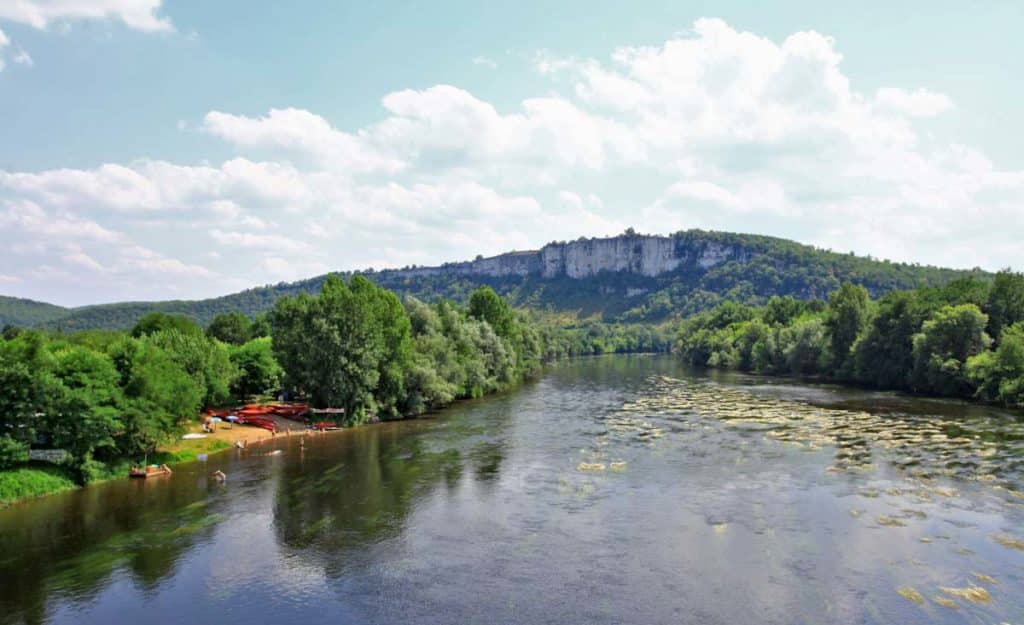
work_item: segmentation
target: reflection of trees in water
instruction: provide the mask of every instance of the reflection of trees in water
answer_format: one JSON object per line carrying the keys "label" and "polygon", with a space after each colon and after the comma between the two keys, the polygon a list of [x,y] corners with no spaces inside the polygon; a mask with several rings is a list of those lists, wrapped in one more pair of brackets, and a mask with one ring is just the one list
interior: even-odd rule
{"label": "reflection of trees in water", "polygon": [[503,401],[486,400],[486,405],[476,404],[468,411],[472,418],[459,413],[445,421],[444,428],[413,432],[394,424],[355,429],[334,440],[323,442],[329,445],[326,458],[312,453],[313,443],[302,460],[291,462],[286,466],[275,497],[274,522],[278,540],[284,545],[324,559],[323,564],[328,571],[340,569],[336,565],[347,551],[400,536],[416,504],[442,486],[454,490],[467,475],[481,483],[491,482],[498,477],[505,453],[505,444],[494,437],[506,427],[511,414]]}
{"label": "reflection of trees in water", "polygon": [[143,590],[152,590],[163,579],[172,573],[180,556],[194,544],[197,534],[215,524],[219,517],[208,510],[194,481],[184,480],[172,484],[116,483],[82,490],[28,504],[4,516],[0,536],[0,623],[43,623],[48,609],[59,598],[78,605],[89,601],[103,590],[117,571],[126,570]]}
{"label": "reflection of trees in water", "polygon": [[398,535],[417,498],[423,496],[442,482],[450,487],[458,484],[462,471],[462,460],[459,450],[429,451],[422,437],[404,436],[396,427],[364,427],[348,432],[330,447],[330,458],[314,458],[308,451],[302,461],[290,462],[284,469],[274,504],[274,522],[279,542],[292,548],[303,549],[314,546],[318,551],[335,552],[367,542],[375,542]]}

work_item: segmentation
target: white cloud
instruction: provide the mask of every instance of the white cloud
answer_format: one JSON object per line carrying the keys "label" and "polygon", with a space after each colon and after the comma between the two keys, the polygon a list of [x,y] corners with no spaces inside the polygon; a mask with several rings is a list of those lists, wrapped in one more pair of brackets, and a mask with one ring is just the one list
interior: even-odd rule
{"label": "white cloud", "polygon": [[337,170],[345,170],[363,173],[375,171],[393,173],[404,167],[401,161],[378,154],[360,138],[335,129],[322,117],[303,110],[291,108],[287,109],[273,109],[264,117],[254,118],[213,111],[206,114],[203,125],[205,131],[244,148],[260,148],[283,151],[313,159],[321,165],[328,165]]}
{"label": "white cloud", "polygon": [[130,28],[148,32],[167,32],[175,30],[170,20],[158,15],[162,0],[10,0],[0,3],[0,20],[8,20],[29,25],[38,29],[44,29],[55,23],[64,23],[75,20],[92,19],[107,19],[120,21]]}
{"label": "white cloud", "polygon": [[874,98],[874,104],[878,109],[911,116],[928,117],[934,116],[947,111],[953,108],[953,103],[948,96],[923,89],[919,89],[911,91],[897,88],[882,88],[877,91]]}
{"label": "white cloud", "polygon": [[24,49],[19,49],[15,54],[13,58],[14,63],[30,67],[34,65],[34,62],[31,56]]}
{"label": "white cloud", "polygon": [[214,229],[209,232],[212,239],[219,244],[229,248],[259,249],[279,252],[301,252],[307,247],[302,241],[272,234],[257,234],[245,232],[237,232]]}
{"label": "white cloud", "polygon": [[278,280],[293,281],[329,272],[329,267],[323,263],[294,261],[275,256],[270,256],[263,259],[260,264],[267,274]]}
{"label": "white cloud", "polygon": [[[779,41],[737,30],[720,20],[702,19],[690,30],[658,45],[620,47],[606,60],[537,56],[535,66],[553,85],[504,110],[451,84],[395,91],[382,97],[382,118],[363,127],[342,129],[314,112],[291,108],[272,109],[260,117],[210,110],[198,128],[226,142],[237,154],[218,164],[181,164],[149,159],[89,168],[0,173],[0,232],[14,234],[12,275],[25,276],[37,265],[72,274],[96,263],[111,282],[96,285],[92,293],[111,293],[112,275],[133,288],[143,288],[125,276],[163,275],[165,285],[226,291],[231,286],[299,278],[322,270],[434,263],[539,246],[549,240],[618,233],[628,225],[651,233],[696,227],[766,233],[894,259],[995,268],[1018,262],[1018,238],[1024,230],[1024,172],[1002,169],[980,150],[920,130],[920,118],[958,111],[948,96],[915,86],[863,91],[844,74],[838,43],[818,32],[797,32]],[[217,261],[217,272],[202,266],[203,259]]]}

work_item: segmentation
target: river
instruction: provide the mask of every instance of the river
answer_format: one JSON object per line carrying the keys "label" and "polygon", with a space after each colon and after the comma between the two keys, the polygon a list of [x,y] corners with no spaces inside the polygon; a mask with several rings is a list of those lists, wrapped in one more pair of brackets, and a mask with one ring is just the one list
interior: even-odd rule
{"label": "river", "polygon": [[[542,378],[503,395],[458,404],[430,418],[369,426],[310,438],[303,448],[296,437],[273,442],[284,453],[269,455],[270,447],[228,452],[177,469],[169,479],[112,482],[0,510],[0,623],[368,624],[777,623],[1023,623],[1024,610],[1024,421],[989,407],[750,376],[689,371],[665,356],[610,356],[564,362],[550,368]],[[208,477],[217,468],[229,475],[224,485]]]}

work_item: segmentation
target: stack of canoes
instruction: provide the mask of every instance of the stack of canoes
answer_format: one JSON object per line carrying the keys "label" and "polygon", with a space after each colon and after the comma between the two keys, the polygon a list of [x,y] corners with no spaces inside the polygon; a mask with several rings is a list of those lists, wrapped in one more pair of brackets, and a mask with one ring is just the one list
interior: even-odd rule
{"label": "stack of canoes", "polygon": [[[218,417],[231,420],[241,424],[249,425],[273,431],[278,429],[272,416],[278,416],[305,423],[306,416],[309,412],[309,404],[248,404],[236,410],[221,410],[207,409],[206,414],[211,417]],[[333,423],[327,425],[334,427]]]}

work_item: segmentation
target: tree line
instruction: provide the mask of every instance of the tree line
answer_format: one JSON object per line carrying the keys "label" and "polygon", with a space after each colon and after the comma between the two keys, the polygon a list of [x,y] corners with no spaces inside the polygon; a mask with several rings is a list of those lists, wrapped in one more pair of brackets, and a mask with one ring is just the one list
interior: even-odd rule
{"label": "tree line", "polygon": [[873,301],[863,287],[844,282],[827,300],[802,301],[789,297],[773,297],[763,306],[749,306],[727,301],[706,312],[688,318],[680,326],[674,350],[688,364],[770,374],[816,376],[879,388],[984,400],[1008,406],[1024,407],[1024,275],[1007,270],[997,273],[991,282],[965,277],[943,286],[891,292]]}
{"label": "tree line", "polygon": [[487,286],[472,292],[465,307],[443,299],[431,305],[408,296],[404,301],[358,274],[347,281],[333,274],[326,279],[318,295],[282,296],[271,311],[251,319],[240,312],[218,314],[205,329],[185,316],[153,312],[141,318],[130,331],[90,330],[68,334],[6,327],[0,340],[0,470],[27,463],[31,447],[62,449],[70,454],[69,469],[82,484],[103,475],[108,466],[128,458],[139,458],[176,436],[206,408],[286,392],[318,407],[344,407],[348,425],[374,418],[393,419],[437,409],[457,399],[477,397],[509,387],[538,372],[544,363],[567,356],[618,351],[666,351],[670,341],[665,329],[592,323],[576,324],[515,309]]}

